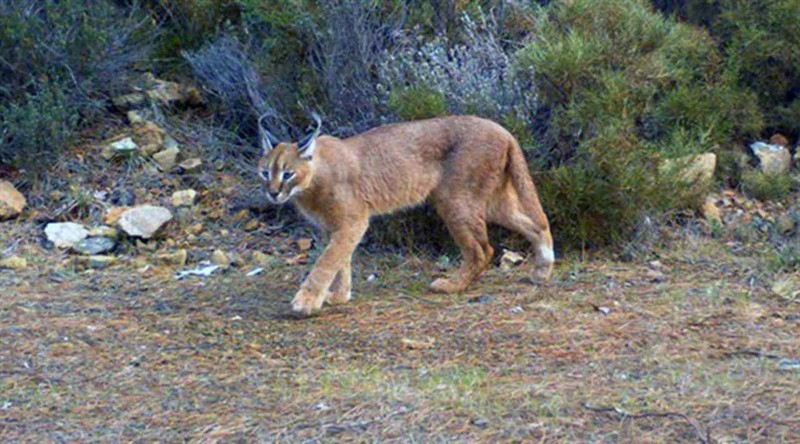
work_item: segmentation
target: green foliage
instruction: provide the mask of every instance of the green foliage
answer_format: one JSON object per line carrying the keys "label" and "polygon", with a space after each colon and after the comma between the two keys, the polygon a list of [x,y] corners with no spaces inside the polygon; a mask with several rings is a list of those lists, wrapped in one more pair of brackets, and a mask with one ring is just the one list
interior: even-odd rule
{"label": "green foliage", "polygon": [[751,196],[760,200],[780,200],[791,194],[796,184],[796,180],[791,175],[785,174],[770,174],[754,169],[748,169],[742,173],[740,186],[744,192]]}
{"label": "green foliage", "polygon": [[49,161],[55,159],[78,124],[89,121],[104,107],[104,101],[117,90],[127,69],[146,55],[152,31],[144,28],[144,16],[134,8],[124,10],[107,1],[72,0],[60,1],[21,0],[15,1],[0,0],[0,136],[0,161],[31,172],[47,165]]}
{"label": "green foliage", "polygon": [[539,179],[544,201],[562,244],[603,245],[625,238],[644,215],[675,210],[696,205],[697,201],[687,186],[674,178],[655,174],[657,159],[714,150],[729,142],[741,131],[754,132],[761,129],[758,111],[752,106],[753,96],[737,89],[721,65],[721,56],[709,34],[660,16],[645,0],[576,0],[569,2],[555,2],[541,10],[532,41],[517,53],[517,70],[529,73],[541,90],[541,99],[550,110],[550,123],[535,153],[556,168]]}
{"label": "green foliage", "polygon": [[393,91],[389,98],[389,107],[402,119],[408,121],[413,120],[430,118],[445,115],[447,112],[445,98],[441,93],[422,87],[417,86]]}
{"label": "green foliage", "polygon": [[753,92],[752,98],[760,105],[760,111],[764,115],[766,127],[795,137],[800,136],[800,59],[796,50],[800,45],[800,29],[797,25],[800,8],[798,0],[682,0],[669,2],[655,1],[662,9],[692,23],[706,27],[718,41],[724,58],[723,63],[727,72],[738,85]]}
{"label": "green foliage", "polygon": [[77,125],[78,111],[65,96],[59,84],[39,84],[35,93],[26,95],[23,99],[0,106],[0,126],[3,130],[3,136],[0,140],[0,161],[14,165],[20,168],[31,168],[51,162],[64,149],[73,129]]}

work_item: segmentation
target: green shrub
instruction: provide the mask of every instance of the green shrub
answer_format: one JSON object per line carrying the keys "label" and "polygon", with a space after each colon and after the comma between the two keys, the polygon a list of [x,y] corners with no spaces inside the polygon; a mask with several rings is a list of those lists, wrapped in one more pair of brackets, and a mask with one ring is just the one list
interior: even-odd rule
{"label": "green shrub", "polygon": [[440,93],[423,87],[409,87],[404,89],[392,91],[389,98],[389,107],[403,120],[407,121],[441,116],[447,113],[446,105],[444,96]]}
{"label": "green shrub", "polygon": [[743,131],[752,132],[760,130],[760,116],[751,95],[739,90],[724,70],[715,43],[705,32],[663,17],[645,0],[576,0],[568,2],[554,2],[540,11],[531,42],[518,52],[516,64],[518,70],[529,75],[540,89],[540,99],[549,111],[548,128],[531,150],[541,165],[555,167],[552,171],[537,175],[544,204],[553,222],[555,234],[562,245],[601,246],[624,239],[645,215],[668,212],[696,205],[699,197],[673,173],[670,177],[657,174],[659,159],[719,150],[718,146],[729,146],[736,135]]}
{"label": "green shrub", "polygon": [[0,105],[0,161],[33,172],[45,166],[65,148],[69,137],[79,124],[91,122],[105,108],[107,99],[121,90],[128,69],[146,58],[153,32],[145,26],[148,22],[136,7],[120,8],[113,1],[67,0],[0,0]]}
{"label": "green shrub", "polygon": [[791,175],[785,174],[770,174],[754,169],[748,169],[742,173],[740,186],[744,192],[751,196],[760,200],[780,200],[791,194],[796,184],[796,180]]}
{"label": "green shrub", "polygon": [[800,28],[796,25],[800,6],[797,0],[691,0],[669,1],[656,0],[656,4],[664,11],[694,24],[706,27],[717,41],[724,57],[722,62],[731,78],[741,87],[749,89],[754,93],[751,97],[758,103],[765,120],[765,127],[772,131],[778,131],[796,138],[800,135],[800,59],[796,50],[800,45]]}

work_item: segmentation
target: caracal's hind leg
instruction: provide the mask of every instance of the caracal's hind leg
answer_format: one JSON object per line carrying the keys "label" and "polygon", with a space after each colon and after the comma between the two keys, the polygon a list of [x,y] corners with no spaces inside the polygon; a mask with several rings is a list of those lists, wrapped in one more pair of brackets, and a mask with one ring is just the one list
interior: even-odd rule
{"label": "caracal's hind leg", "polygon": [[337,272],[336,276],[327,293],[325,302],[326,302],[332,305],[337,305],[347,303],[351,298],[351,290],[352,286],[351,281],[351,260],[349,257],[342,269]]}
{"label": "caracal's hind leg", "polygon": [[529,204],[530,208],[526,208],[520,200],[515,189],[509,183],[499,191],[499,195],[489,210],[489,221],[519,233],[532,243],[535,249],[535,259],[533,273],[533,278],[542,281],[548,280],[552,273],[554,261],[553,241],[546,216],[537,200]]}
{"label": "caracal's hind leg", "polygon": [[438,213],[445,223],[454,241],[460,249],[462,256],[462,264],[451,276],[435,280],[430,286],[433,291],[443,293],[453,293],[463,291],[472,280],[483,271],[490,264],[493,254],[493,249],[488,240],[485,210],[477,201],[466,198],[453,198],[451,195],[449,199],[436,199],[432,201]]}

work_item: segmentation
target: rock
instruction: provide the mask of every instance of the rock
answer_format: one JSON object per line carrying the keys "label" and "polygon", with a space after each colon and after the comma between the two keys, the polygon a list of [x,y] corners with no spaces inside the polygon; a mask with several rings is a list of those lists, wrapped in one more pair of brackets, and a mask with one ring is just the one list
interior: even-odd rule
{"label": "rock", "polygon": [[188,189],[186,190],[178,191],[172,194],[171,202],[174,207],[180,207],[191,206],[195,204],[195,200],[197,195],[196,191],[192,189]]}
{"label": "rock", "polygon": [[0,269],[21,270],[27,268],[28,264],[26,259],[16,256],[12,256],[0,260]]}
{"label": "rock", "polygon": [[129,155],[137,150],[138,146],[131,137],[127,137],[110,143],[105,146],[102,153],[102,157],[107,160],[110,160],[119,155]]}
{"label": "rock", "polygon": [[173,218],[172,213],[167,209],[162,207],[147,205],[135,207],[123,213],[118,222],[120,228],[128,235],[134,237],[139,237],[145,239],[149,239],[156,235],[159,230],[168,222]]}
{"label": "rock", "polygon": [[246,223],[244,227],[245,231],[255,231],[259,229],[260,225],[260,221],[257,219],[252,219]]}
{"label": "rock", "polygon": [[706,220],[711,223],[711,222],[719,224],[722,224],[722,214],[720,210],[717,206],[714,198],[708,197],[702,207],[702,213]]}
{"label": "rock", "polygon": [[135,110],[131,110],[126,113],[126,116],[128,120],[131,125],[140,124],[144,123],[145,119],[143,115],[140,111]]}
{"label": "rock", "polygon": [[119,206],[117,207],[113,207],[107,210],[106,214],[104,217],[104,224],[111,226],[116,225],[121,217],[126,211],[130,210],[130,207],[126,206]]}
{"label": "rock", "polygon": [[48,240],[54,244],[58,248],[68,249],[71,248],[79,242],[87,238],[89,234],[87,229],[80,224],[69,222],[64,223],[50,223],[45,228],[45,234]]}
{"label": "rock", "polygon": [[12,183],[0,180],[0,220],[10,219],[19,216],[27,204],[25,197],[16,189]]}
{"label": "rock", "polygon": [[156,256],[157,261],[163,264],[173,266],[185,266],[187,262],[188,258],[188,253],[186,249],[180,249],[174,252],[169,252],[161,253]]}
{"label": "rock", "polygon": [[224,269],[230,268],[231,264],[231,260],[226,253],[218,249],[213,252],[211,259],[212,263]]}
{"label": "rock", "polygon": [[651,282],[658,283],[664,282],[666,279],[666,275],[662,272],[658,270],[647,270],[646,275],[647,279],[651,281]]}
{"label": "rock", "polygon": [[769,174],[787,174],[791,168],[792,158],[791,154],[788,149],[782,146],[778,145],[767,144],[763,142],[755,142],[749,146],[754,154],[759,160],[759,166],[762,172]]}
{"label": "rock", "polygon": [[178,165],[179,170],[185,173],[190,173],[198,171],[202,165],[202,160],[198,158],[192,158],[184,161],[179,164]]}
{"label": "rock", "polygon": [[81,265],[86,266],[93,269],[101,270],[107,268],[112,265],[116,263],[118,259],[114,256],[100,255],[95,255],[91,256],[81,256],[77,257],[76,261]]}
{"label": "rock", "polygon": [[269,268],[277,262],[276,258],[270,255],[263,253],[259,251],[254,251],[252,254],[252,259],[253,263],[257,265],[265,268]]}
{"label": "rock", "polygon": [[161,171],[168,171],[174,168],[177,162],[177,159],[180,153],[180,149],[176,147],[172,147],[163,150],[153,155],[153,158],[156,163]]}
{"label": "rock", "polygon": [[72,250],[80,254],[87,255],[97,255],[109,252],[116,247],[116,241],[112,239],[104,237],[90,237],[76,243],[76,244],[72,246]]}
{"label": "rock", "polygon": [[113,105],[120,111],[127,111],[133,109],[137,109],[142,107],[146,104],[147,98],[145,94],[137,92],[116,97],[112,99]]}
{"label": "rock", "polygon": [[782,213],[777,219],[776,224],[778,229],[781,234],[786,235],[790,234],[795,230],[797,223],[794,217],[787,213]]}
{"label": "rock", "polygon": [[782,147],[788,147],[790,143],[789,142],[787,138],[781,134],[777,133],[770,138],[769,144],[772,145],[776,145]]}
{"label": "rock", "polygon": [[186,228],[186,232],[190,234],[195,236],[200,234],[204,231],[204,227],[203,223],[196,223]]}
{"label": "rock", "polygon": [[303,252],[304,251],[311,249],[313,243],[313,239],[307,238],[301,238],[296,241],[299,251]]}
{"label": "rock", "polygon": [[89,237],[105,237],[111,239],[117,239],[119,236],[119,231],[113,227],[107,226],[99,226],[101,227],[96,227],[89,229]]}
{"label": "rock", "polygon": [[177,105],[202,106],[204,103],[202,96],[197,88],[183,85],[173,82],[152,78],[150,81],[149,89],[147,92],[147,96],[160,104],[168,106]]}
{"label": "rock", "polygon": [[662,174],[667,174],[674,173],[676,169],[680,169],[678,176],[681,180],[694,185],[694,190],[701,193],[707,191],[712,183],[717,161],[717,156],[713,153],[704,153],[704,154],[684,156],[676,159],[667,159],[662,162],[659,169]]}
{"label": "rock", "polygon": [[146,120],[143,124],[138,124],[134,126],[134,134],[139,144],[139,151],[146,156],[151,156],[161,150],[163,146],[166,133],[164,130],[154,123]]}
{"label": "rock", "polygon": [[526,259],[519,253],[507,250],[504,250],[500,260],[501,262],[500,268],[504,270],[508,270],[521,264]]}

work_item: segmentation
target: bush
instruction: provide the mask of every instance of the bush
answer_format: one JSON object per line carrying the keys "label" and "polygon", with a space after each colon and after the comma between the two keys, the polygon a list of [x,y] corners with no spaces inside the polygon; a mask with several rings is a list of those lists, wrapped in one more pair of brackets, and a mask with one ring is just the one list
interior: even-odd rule
{"label": "bush", "polygon": [[797,55],[797,49],[800,45],[800,29],[797,25],[798,0],[761,0],[751,1],[729,0],[691,0],[669,1],[654,1],[662,10],[695,24],[706,27],[718,41],[724,58],[723,63],[727,72],[739,86],[753,91],[753,99],[757,101],[765,120],[766,129],[790,135],[795,138],[800,137],[800,59]]}
{"label": "bush", "polygon": [[754,169],[749,169],[743,172],[741,179],[740,186],[743,191],[754,198],[761,200],[780,200],[790,195],[796,184],[796,180],[791,176],[787,174],[770,174]]}
{"label": "bush", "polygon": [[56,159],[75,127],[96,118],[110,97],[117,92],[132,65],[145,59],[153,33],[145,27],[147,20],[135,7],[120,8],[110,1],[0,0],[0,104],[0,162],[9,163],[21,169],[36,170],[47,165],[48,160]]}
{"label": "bush", "polygon": [[[438,109],[433,113],[423,107],[443,104],[449,114],[476,114],[502,122],[512,122],[520,128],[519,122],[528,123],[525,133],[530,134],[538,128],[532,117],[538,108],[537,91],[533,82],[521,79],[513,73],[511,59],[501,45],[496,25],[482,17],[481,26],[465,14],[462,19],[463,43],[454,43],[442,37],[427,42],[406,34],[398,43],[398,48],[385,55],[380,65],[380,79],[381,93],[388,94],[391,107],[404,120],[440,114],[446,110]],[[399,97],[410,99],[400,109]],[[423,106],[418,112],[413,112],[412,106]],[[517,134],[524,139],[526,134]]]}
{"label": "bush", "polygon": [[534,39],[517,53],[516,68],[530,77],[540,88],[540,98],[549,116],[546,128],[530,151],[541,167],[554,167],[552,171],[536,174],[545,206],[553,222],[555,234],[562,245],[601,246],[626,238],[645,215],[669,212],[696,205],[698,196],[675,176],[657,175],[657,165],[660,159],[708,151],[719,151],[718,146],[727,146],[740,131],[752,132],[760,129],[755,99],[737,88],[721,65],[721,57],[712,39],[704,32],[662,17],[645,0],[576,0],[571,2],[555,2],[539,11]]}

